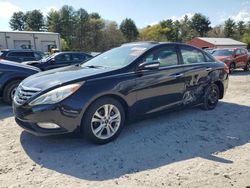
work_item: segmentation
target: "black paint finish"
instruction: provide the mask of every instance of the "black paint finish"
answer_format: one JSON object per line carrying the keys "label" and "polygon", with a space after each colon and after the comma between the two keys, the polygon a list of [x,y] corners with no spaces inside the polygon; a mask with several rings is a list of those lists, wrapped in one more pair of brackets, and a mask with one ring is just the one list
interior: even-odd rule
{"label": "black paint finish", "polygon": [[[41,92],[27,100],[23,105],[18,105],[15,101],[13,104],[14,111],[18,124],[31,133],[38,135],[44,135],[59,134],[78,130],[79,126],[84,125],[82,118],[90,104],[97,99],[104,96],[110,96],[120,101],[124,108],[126,113],[126,118],[152,113],[167,109],[188,105],[193,105],[199,103],[202,99],[205,87],[211,83],[216,83],[221,90],[220,98],[222,98],[228,86],[228,74],[225,68],[225,64],[215,60],[213,57],[199,49],[189,46],[198,51],[209,58],[203,63],[183,64],[183,60],[178,46],[187,46],[187,45],[175,43],[140,43],[126,44],[131,46],[142,47],[147,46],[147,50],[127,65],[119,68],[103,67],[71,66],[39,73],[32,76],[26,79],[22,82],[22,86],[40,88]],[[178,64],[174,65],[144,70],[139,70],[138,67],[146,56],[154,50],[167,46],[175,46],[177,50],[178,60]],[[75,93],[57,104],[47,105],[30,106],[29,103],[37,97],[55,88],[73,83],[81,82],[85,82]],[[35,125],[39,122],[52,122],[57,124],[62,128],[57,131],[42,129]]]}

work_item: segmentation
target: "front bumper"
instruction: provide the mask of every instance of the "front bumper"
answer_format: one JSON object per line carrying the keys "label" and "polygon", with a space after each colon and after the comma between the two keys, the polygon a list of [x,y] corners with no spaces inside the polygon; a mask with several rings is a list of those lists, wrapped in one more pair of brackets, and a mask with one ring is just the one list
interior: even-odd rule
{"label": "front bumper", "polygon": [[[62,134],[69,133],[76,131],[77,131],[80,126],[81,122],[81,118],[80,111],[74,110],[68,106],[67,106],[63,104],[47,105],[31,106],[28,105],[20,106],[13,102],[13,110],[15,117],[16,123],[25,130],[37,136],[46,136]],[[56,129],[48,128],[43,128],[39,126],[38,127],[38,123],[52,123],[56,124],[61,128],[54,128]]]}

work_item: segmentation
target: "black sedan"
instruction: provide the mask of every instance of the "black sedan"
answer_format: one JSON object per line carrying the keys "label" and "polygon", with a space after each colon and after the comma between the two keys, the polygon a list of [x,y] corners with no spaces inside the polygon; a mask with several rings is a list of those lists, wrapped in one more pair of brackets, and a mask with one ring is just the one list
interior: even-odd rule
{"label": "black sedan", "polygon": [[201,104],[204,109],[211,110],[215,108],[219,99],[223,98],[228,85],[228,67],[223,63],[216,60],[210,55],[199,49],[188,45],[176,43],[139,42],[126,44],[106,52],[96,57],[81,65],[71,66],[36,74],[24,80],[20,85],[15,94],[13,106],[16,118],[16,122],[27,131],[33,134],[43,136],[67,133],[79,130],[89,139],[96,143],[103,144],[111,141],[118,136],[127,120],[133,117],[147,114],[158,113],[159,111],[176,108]]}
{"label": "black sedan", "polygon": [[39,72],[40,70],[37,68],[31,66],[25,65],[23,65],[19,63],[3,60],[0,60],[0,97],[2,97],[4,102],[8,104],[10,104],[12,103],[12,99],[14,96],[14,94],[18,85],[19,85],[22,80],[31,75]]}
{"label": "black sedan", "polygon": [[47,57],[42,59],[38,61],[31,61],[23,62],[23,64],[30,65],[37,67],[42,70],[47,70],[56,68],[63,67],[67,66],[81,63],[88,60],[92,58],[92,56],[86,53],[80,52],[59,52]]}

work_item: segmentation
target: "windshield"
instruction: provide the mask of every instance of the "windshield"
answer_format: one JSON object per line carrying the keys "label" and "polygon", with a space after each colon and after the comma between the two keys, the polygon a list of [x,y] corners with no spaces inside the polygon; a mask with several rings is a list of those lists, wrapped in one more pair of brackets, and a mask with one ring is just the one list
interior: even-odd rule
{"label": "windshield", "polygon": [[231,56],[233,54],[233,50],[216,50],[213,52],[213,56]]}
{"label": "windshield", "polygon": [[128,65],[134,60],[138,57],[150,47],[148,46],[141,46],[143,45],[137,46],[133,46],[129,45],[131,46],[123,46],[112,49],[97,56],[85,63],[81,66],[100,66],[105,67],[120,68]]}

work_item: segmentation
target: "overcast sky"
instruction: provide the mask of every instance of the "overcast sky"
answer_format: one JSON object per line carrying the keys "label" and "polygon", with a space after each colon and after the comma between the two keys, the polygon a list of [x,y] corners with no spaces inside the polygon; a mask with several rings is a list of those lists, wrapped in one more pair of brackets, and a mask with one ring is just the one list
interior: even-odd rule
{"label": "overcast sky", "polygon": [[13,12],[20,11],[27,11],[36,9],[40,9],[45,16],[51,8],[56,10],[61,8],[64,5],[71,5],[76,9],[83,8],[89,12],[98,12],[104,19],[116,21],[119,24],[125,17],[131,18],[135,21],[136,25],[140,28],[156,23],[161,20],[170,19],[176,20],[181,18],[186,14],[190,16],[197,12],[204,14],[210,19],[212,26],[214,26],[223,23],[226,19],[231,18],[237,21],[243,20],[244,21],[250,21],[250,0],[173,0],[170,1],[166,0],[70,0],[45,0],[41,1],[31,0],[0,0],[0,30],[10,30],[8,22]]}

